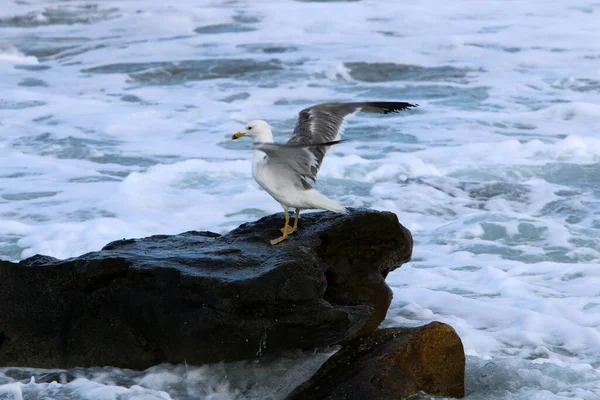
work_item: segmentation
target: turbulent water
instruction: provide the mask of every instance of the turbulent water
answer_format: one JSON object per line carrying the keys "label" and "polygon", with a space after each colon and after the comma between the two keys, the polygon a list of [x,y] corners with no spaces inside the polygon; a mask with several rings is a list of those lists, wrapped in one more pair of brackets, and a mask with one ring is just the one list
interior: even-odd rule
{"label": "turbulent water", "polygon": [[[298,111],[309,104],[330,101],[389,100],[416,102],[421,107],[393,116],[357,115],[346,127],[345,142],[328,153],[317,187],[344,205],[394,211],[415,236],[414,260],[388,277],[395,296],[385,326],[413,326],[437,320],[451,324],[463,339],[467,356],[467,399],[599,399],[600,389],[600,3],[590,0],[534,1],[238,1],[74,0],[70,1],[2,0],[0,23],[0,258],[15,261],[38,253],[64,258],[99,249],[110,240],[195,230],[226,232],[239,224],[282,209],[251,180],[249,141],[229,139],[247,119],[264,118],[273,124],[276,140],[284,141],[291,132]],[[8,368],[0,369],[0,400],[279,399],[312,374],[330,353],[299,353],[277,360],[209,366],[162,365],[140,372],[105,367],[56,371]]]}

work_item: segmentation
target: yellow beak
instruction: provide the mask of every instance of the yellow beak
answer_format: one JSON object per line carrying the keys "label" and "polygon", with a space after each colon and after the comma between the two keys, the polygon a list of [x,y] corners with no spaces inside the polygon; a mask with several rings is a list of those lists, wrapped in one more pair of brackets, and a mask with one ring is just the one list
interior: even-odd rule
{"label": "yellow beak", "polygon": [[239,132],[235,133],[232,137],[232,140],[235,140],[240,138],[244,136],[246,136],[246,134],[241,132]]}

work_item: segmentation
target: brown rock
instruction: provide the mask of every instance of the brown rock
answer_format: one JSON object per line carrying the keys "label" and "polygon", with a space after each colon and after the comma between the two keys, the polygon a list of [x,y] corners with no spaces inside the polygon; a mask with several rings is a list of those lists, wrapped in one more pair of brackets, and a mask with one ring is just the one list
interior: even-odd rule
{"label": "brown rock", "polygon": [[425,326],[414,328],[391,328],[379,330],[370,335],[357,338],[349,342],[338,352],[328,360],[312,378],[297,388],[288,396],[287,400],[298,400],[309,399],[313,400],[328,399],[363,400],[405,399],[421,391],[433,395],[453,397],[464,397],[465,356],[462,342],[451,326],[438,322],[433,322]]}
{"label": "brown rock", "polygon": [[[372,311],[368,319],[356,336],[369,334],[376,330],[385,318],[393,296],[391,290],[384,280],[388,274],[400,265],[409,261],[412,254],[413,241],[409,231],[405,229],[398,229],[398,220],[394,214],[389,213],[372,225],[363,220],[354,219],[343,225],[337,225],[320,236],[321,244],[317,251],[319,255],[328,265],[325,275],[328,283],[323,299],[331,303],[352,306],[359,304],[371,306]],[[397,236],[386,234],[393,231]],[[392,253],[396,257],[389,257]]]}

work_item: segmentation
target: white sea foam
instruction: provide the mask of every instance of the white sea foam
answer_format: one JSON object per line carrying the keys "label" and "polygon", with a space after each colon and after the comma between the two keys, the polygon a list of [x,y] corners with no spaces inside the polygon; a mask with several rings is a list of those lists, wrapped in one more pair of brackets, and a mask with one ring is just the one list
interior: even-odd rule
{"label": "white sea foam", "polygon": [[[417,325],[437,319],[452,324],[461,335],[468,355],[467,379],[468,399],[595,399],[599,397],[600,307],[598,264],[600,257],[600,138],[600,78],[598,71],[599,4],[585,0],[574,2],[444,2],[429,0],[416,3],[322,2],[165,3],[161,1],[104,1],[92,6],[85,1],[10,1],[0,11],[0,258],[14,261],[39,253],[61,258],[97,250],[111,240],[196,229],[224,233],[242,223],[281,210],[279,206],[251,180],[251,143],[229,139],[247,119],[266,118],[274,127],[276,140],[284,141],[293,128],[295,114],[303,107],[320,101],[393,100],[417,102],[421,107],[399,115],[355,117],[347,126],[345,143],[335,147],[326,158],[316,187],[345,205],[394,211],[415,236],[414,260],[387,278],[395,294],[385,325]],[[204,367],[158,366],[141,374],[123,370],[83,370],[76,380],[54,383],[28,380],[36,371],[0,375],[0,398],[181,399],[272,398],[278,398],[312,373],[324,358],[276,386],[277,368],[253,377],[266,383],[259,389],[249,384],[249,369],[233,365]]]}
{"label": "white sea foam", "polygon": [[6,47],[0,46],[0,63],[20,64],[33,65],[38,64],[38,59],[34,56],[26,56],[15,47],[11,45]]}

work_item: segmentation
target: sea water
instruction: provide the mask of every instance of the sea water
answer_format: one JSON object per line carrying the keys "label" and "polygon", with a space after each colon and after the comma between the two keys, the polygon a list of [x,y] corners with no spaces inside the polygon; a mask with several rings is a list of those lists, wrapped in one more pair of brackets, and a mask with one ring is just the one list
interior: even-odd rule
{"label": "sea water", "polygon": [[[436,320],[451,324],[462,338],[467,356],[467,399],[599,399],[600,387],[600,3],[590,0],[560,1],[304,1],[2,0],[0,10],[0,258],[15,261],[40,253],[63,259],[96,250],[115,239],[198,230],[226,233],[237,225],[282,210],[251,178],[249,140],[229,140],[247,120],[261,118],[272,123],[276,141],[285,141],[292,131],[298,110],[318,102],[379,100],[418,102],[419,108],[396,115],[357,115],[346,125],[345,142],[329,151],[316,185],[323,193],[347,206],[393,211],[416,238],[413,260],[387,277],[395,296],[383,326],[417,326]],[[116,399],[280,399],[316,370],[335,349],[293,354],[279,359],[204,366],[159,365],[142,372],[106,367],[66,370],[0,369],[0,399]]]}

